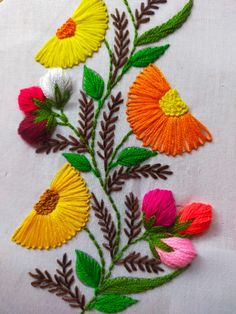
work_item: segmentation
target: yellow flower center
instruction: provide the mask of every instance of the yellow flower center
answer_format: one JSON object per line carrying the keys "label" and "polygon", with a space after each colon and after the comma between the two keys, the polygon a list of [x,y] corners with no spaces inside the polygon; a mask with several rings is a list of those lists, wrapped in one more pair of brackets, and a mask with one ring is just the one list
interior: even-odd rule
{"label": "yellow flower center", "polygon": [[76,23],[72,20],[74,19],[70,18],[57,30],[56,35],[59,39],[63,39],[74,36],[76,29]]}
{"label": "yellow flower center", "polygon": [[164,113],[168,116],[179,116],[183,115],[189,111],[188,107],[185,102],[183,102],[177,90],[173,89],[170,89],[161,99],[159,103]]}
{"label": "yellow flower center", "polygon": [[55,209],[59,199],[59,194],[56,192],[50,189],[47,189],[40,197],[39,201],[35,204],[34,209],[38,214],[43,215],[47,215],[49,214]]}

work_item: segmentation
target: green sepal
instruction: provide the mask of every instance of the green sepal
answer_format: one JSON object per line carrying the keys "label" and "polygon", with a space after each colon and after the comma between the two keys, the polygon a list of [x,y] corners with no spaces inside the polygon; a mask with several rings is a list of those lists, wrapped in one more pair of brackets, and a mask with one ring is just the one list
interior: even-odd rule
{"label": "green sepal", "polygon": [[125,148],[119,155],[116,161],[113,163],[109,165],[109,169],[111,169],[118,165],[129,167],[137,165],[152,157],[157,155],[157,153],[147,149],[143,148],[133,147],[128,147],[130,148]]}
{"label": "green sepal", "polygon": [[101,76],[91,69],[86,66],[84,66],[83,86],[83,88],[86,94],[96,100],[100,100],[102,97],[104,90],[104,82]]}
{"label": "green sepal", "polygon": [[191,12],[191,10],[193,6],[193,0],[191,0],[183,7],[184,8],[180,11],[174,16],[166,22],[147,31],[137,38],[136,43],[137,46],[148,44],[160,41],[163,37],[164,38],[182,26],[189,16]]}
{"label": "green sepal", "polygon": [[69,100],[71,95],[70,91],[66,90],[65,90],[63,94],[62,94],[60,89],[58,85],[56,83],[55,87],[55,91],[54,92],[55,98],[54,107],[58,108],[59,109],[63,109],[66,104]]}
{"label": "green sepal", "polygon": [[136,54],[132,56],[130,60],[126,66],[130,68],[131,66],[136,67],[145,67],[149,65],[150,63],[154,63],[160,56],[162,56],[169,47],[170,45],[168,44],[166,45],[162,45],[164,46],[146,48],[137,52]]}
{"label": "green sepal", "polygon": [[78,170],[84,172],[90,172],[92,169],[90,162],[85,155],[83,155],[75,153],[63,153],[63,155],[72,166]]}
{"label": "green sepal", "polygon": [[155,258],[159,258],[159,256],[155,248],[155,246],[153,242],[152,241],[148,241],[149,247],[152,254]]}
{"label": "green sepal", "polygon": [[100,293],[111,294],[132,294],[141,293],[155,288],[165,284],[169,282],[184,272],[188,267],[181,269],[179,269],[164,276],[153,278],[148,279],[142,278],[120,277],[115,278],[107,280],[104,283],[100,289]]}
{"label": "green sepal", "polygon": [[143,225],[146,230],[150,230],[154,225],[156,220],[156,216],[155,215],[148,219],[145,218],[145,214],[143,213],[142,212],[142,217]]}
{"label": "green sepal", "polygon": [[[167,252],[169,253],[174,251],[172,247],[169,246],[165,243],[157,236],[157,237],[150,239],[150,240],[153,244],[156,248],[157,247],[163,251]],[[167,236],[163,236],[166,238],[167,238]]]}
{"label": "green sepal", "polygon": [[103,313],[117,313],[123,311],[129,307],[137,303],[139,301],[137,300],[123,295],[115,294],[109,294],[105,295],[101,295],[97,297],[96,298],[87,308],[89,310],[95,309]]}
{"label": "green sepal", "polygon": [[101,267],[97,261],[93,258],[84,252],[82,251],[76,250],[76,273],[79,280],[85,285],[93,288],[97,288],[99,286],[101,275]]}

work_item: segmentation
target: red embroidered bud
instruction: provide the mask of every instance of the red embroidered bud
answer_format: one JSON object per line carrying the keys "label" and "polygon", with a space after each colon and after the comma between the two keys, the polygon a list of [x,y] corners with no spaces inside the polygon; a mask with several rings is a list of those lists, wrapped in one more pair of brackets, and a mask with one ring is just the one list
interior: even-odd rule
{"label": "red embroidered bud", "polygon": [[155,225],[164,226],[169,226],[173,224],[175,220],[176,216],[176,207],[172,192],[167,190],[165,190],[155,189],[145,194],[143,201],[142,210],[145,214],[145,217],[147,220],[154,216],[156,217]]}
{"label": "red embroidered bud", "polygon": [[18,102],[20,110],[21,110],[26,114],[36,110],[39,109],[35,104],[33,101],[34,98],[40,100],[40,101],[44,101],[45,99],[45,97],[41,88],[39,87],[34,86],[29,88],[23,89],[21,90],[19,95],[18,98]]}
{"label": "red embroidered bud", "polygon": [[182,223],[189,221],[193,222],[185,229],[180,232],[182,234],[186,234],[195,235],[200,234],[206,231],[209,227],[211,223],[212,219],[212,206],[210,205],[199,203],[193,203],[191,204],[186,206],[182,208],[179,212],[179,222]]}
{"label": "red embroidered bud", "polygon": [[46,125],[47,121],[46,120],[39,122],[34,122],[35,118],[35,116],[31,114],[29,114],[24,118],[20,124],[18,129],[18,133],[22,138],[24,140],[29,144],[34,145],[45,141],[50,138],[50,133],[47,129]]}

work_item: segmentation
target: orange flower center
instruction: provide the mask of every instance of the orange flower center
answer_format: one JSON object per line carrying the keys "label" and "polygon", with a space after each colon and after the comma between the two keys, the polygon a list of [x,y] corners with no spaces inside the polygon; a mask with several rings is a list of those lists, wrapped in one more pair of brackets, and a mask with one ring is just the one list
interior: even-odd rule
{"label": "orange flower center", "polygon": [[173,89],[170,89],[162,98],[159,103],[164,113],[168,116],[177,117],[183,115],[188,112],[188,107],[186,104],[181,98],[177,90]]}
{"label": "orange flower center", "polygon": [[34,209],[38,214],[43,215],[47,215],[51,213],[55,209],[59,199],[59,194],[53,190],[47,189],[40,197],[39,201],[35,204]]}
{"label": "orange flower center", "polygon": [[57,30],[56,35],[59,39],[63,39],[74,36],[76,29],[76,23],[72,20],[74,19],[70,18]]}

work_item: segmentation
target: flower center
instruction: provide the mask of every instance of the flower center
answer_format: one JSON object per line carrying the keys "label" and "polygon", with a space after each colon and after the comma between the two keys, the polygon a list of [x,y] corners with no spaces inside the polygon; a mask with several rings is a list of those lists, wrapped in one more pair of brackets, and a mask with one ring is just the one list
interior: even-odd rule
{"label": "flower center", "polygon": [[47,189],[40,197],[39,201],[35,204],[34,209],[35,210],[36,210],[38,214],[43,215],[47,215],[49,214],[55,209],[59,199],[59,194],[53,190]]}
{"label": "flower center", "polygon": [[57,30],[56,35],[59,39],[63,39],[74,36],[76,29],[76,23],[72,20],[74,19],[70,18]]}
{"label": "flower center", "polygon": [[174,89],[170,89],[162,98],[159,103],[164,113],[168,116],[179,116],[183,115],[189,111],[188,107],[185,102],[183,102],[177,90]]}

